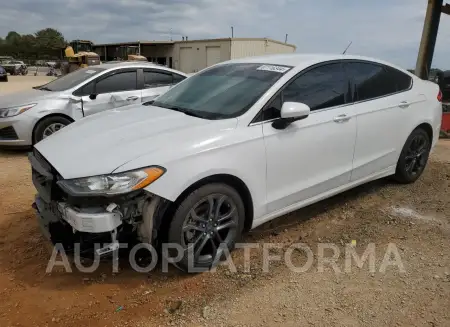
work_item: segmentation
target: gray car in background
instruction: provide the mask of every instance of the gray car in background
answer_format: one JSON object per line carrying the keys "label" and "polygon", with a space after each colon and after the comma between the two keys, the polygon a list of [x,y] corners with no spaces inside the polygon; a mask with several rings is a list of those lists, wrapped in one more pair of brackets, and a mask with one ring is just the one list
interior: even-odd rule
{"label": "gray car in background", "polygon": [[69,124],[86,116],[127,105],[150,101],[187,77],[184,73],[161,66],[149,63],[135,62],[128,62],[119,64],[106,64],[81,69],[25,92],[21,92],[0,96],[0,146],[28,146],[36,143]]}

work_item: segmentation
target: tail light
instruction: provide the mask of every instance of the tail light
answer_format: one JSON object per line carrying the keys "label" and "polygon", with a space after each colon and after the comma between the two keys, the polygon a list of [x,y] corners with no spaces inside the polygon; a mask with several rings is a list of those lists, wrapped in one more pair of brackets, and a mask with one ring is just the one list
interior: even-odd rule
{"label": "tail light", "polygon": [[437,96],[437,100],[440,102],[442,102],[442,100],[443,96],[441,91],[440,89]]}

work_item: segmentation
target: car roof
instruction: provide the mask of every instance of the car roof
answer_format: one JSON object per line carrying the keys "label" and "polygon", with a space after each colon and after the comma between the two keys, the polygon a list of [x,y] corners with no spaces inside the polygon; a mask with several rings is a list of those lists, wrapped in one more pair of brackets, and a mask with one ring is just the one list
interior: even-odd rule
{"label": "car roof", "polygon": [[185,76],[187,76],[186,74],[180,71],[175,70],[162,65],[156,64],[151,62],[135,61],[129,61],[127,62],[122,62],[102,63],[101,65],[97,66],[91,66],[93,67],[97,67],[102,68],[106,70],[111,69],[124,68],[122,67],[133,68],[155,68],[172,72]]}
{"label": "car roof", "polygon": [[223,64],[230,63],[255,63],[279,65],[285,65],[295,67],[304,67],[323,62],[335,60],[339,60],[348,59],[369,61],[386,65],[391,66],[404,71],[404,69],[393,64],[378,59],[362,56],[343,54],[310,54],[292,53],[290,54],[284,54],[268,55],[244,58],[231,60],[223,63]]}

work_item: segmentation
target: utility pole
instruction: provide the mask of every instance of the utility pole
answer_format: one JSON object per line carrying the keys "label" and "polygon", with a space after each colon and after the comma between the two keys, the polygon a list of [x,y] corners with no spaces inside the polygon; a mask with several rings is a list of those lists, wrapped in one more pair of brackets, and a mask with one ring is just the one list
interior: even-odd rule
{"label": "utility pole", "polygon": [[235,27],[231,26],[231,37],[234,38],[234,28]]}
{"label": "utility pole", "polygon": [[287,43],[288,38],[288,34],[286,34],[285,37],[285,43]]}
{"label": "utility pole", "polygon": [[424,24],[420,46],[416,65],[415,74],[422,79],[428,79],[428,75],[430,71],[439,26],[441,13],[450,14],[450,6],[447,4],[443,7],[443,0],[428,0],[428,4]]}

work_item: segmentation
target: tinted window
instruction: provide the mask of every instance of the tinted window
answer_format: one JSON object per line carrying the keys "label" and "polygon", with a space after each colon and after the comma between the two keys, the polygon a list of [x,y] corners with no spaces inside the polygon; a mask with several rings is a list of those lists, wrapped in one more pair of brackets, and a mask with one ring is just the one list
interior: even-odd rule
{"label": "tinted window", "polygon": [[395,69],[379,65],[367,63],[346,63],[346,70],[351,81],[353,94],[355,101],[361,101],[384,96],[409,89],[411,82],[411,77]]}
{"label": "tinted window", "polygon": [[173,83],[173,79],[172,74],[168,74],[159,72],[149,71],[144,71],[144,88],[158,87],[163,86],[171,85]]}
{"label": "tinted window", "polygon": [[181,76],[183,75],[173,74],[173,83],[175,83],[175,84],[180,82],[186,78],[187,77]]}
{"label": "tinted window", "polygon": [[109,93],[122,91],[137,90],[136,79],[136,71],[127,71],[123,72],[118,72],[96,82],[96,94]]}
{"label": "tinted window", "polygon": [[336,106],[346,104],[346,84],[345,77],[341,64],[330,64],[314,68],[299,76],[283,90],[283,102],[300,102],[308,105],[313,110],[311,111]]}
{"label": "tinted window", "polygon": [[281,92],[274,98],[273,98],[265,108],[263,114],[262,121],[274,119],[280,117],[280,114],[283,101],[282,100],[282,94]]}
{"label": "tinted window", "polygon": [[79,89],[74,92],[74,95],[79,96],[85,96],[90,95],[95,93],[95,87],[94,89],[95,83],[93,82],[91,82],[87,84],[86,85]]}
{"label": "tinted window", "polygon": [[277,81],[292,67],[272,65],[267,65],[252,63],[234,63],[215,66],[195,75],[190,77],[184,82],[179,84],[160,96],[153,104],[168,109],[172,108],[194,114],[201,117],[211,119],[218,119],[236,117],[244,113]]}
{"label": "tinted window", "polygon": [[389,78],[395,85],[396,92],[399,92],[407,90],[410,88],[412,82],[412,78],[404,73],[396,69],[390,67],[386,67],[386,68],[388,72]]}

